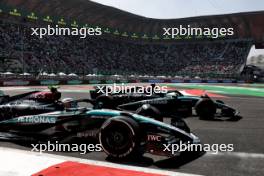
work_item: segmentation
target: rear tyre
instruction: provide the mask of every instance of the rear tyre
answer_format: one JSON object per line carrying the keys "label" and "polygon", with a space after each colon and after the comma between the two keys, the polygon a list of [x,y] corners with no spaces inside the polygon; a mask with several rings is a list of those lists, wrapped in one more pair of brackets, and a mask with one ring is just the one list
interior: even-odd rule
{"label": "rear tyre", "polygon": [[106,121],[102,126],[99,135],[99,140],[103,150],[110,158],[117,160],[128,158],[132,158],[132,156],[138,156],[140,152],[139,151],[140,145],[139,126],[137,122],[132,119],[123,116],[119,116],[119,117],[112,118]]}
{"label": "rear tyre", "polygon": [[216,106],[212,100],[210,99],[202,99],[197,102],[195,107],[196,113],[199,117],[201,119],[210,120],[214,119],[214,117],[216,113]]}

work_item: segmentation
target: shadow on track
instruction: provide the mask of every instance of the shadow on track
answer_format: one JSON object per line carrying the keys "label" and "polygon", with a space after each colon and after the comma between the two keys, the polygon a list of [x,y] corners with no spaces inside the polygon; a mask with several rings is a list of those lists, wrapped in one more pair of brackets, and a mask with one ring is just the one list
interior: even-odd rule
{"label": "shadow on track", "polygon": [[207,152],[184,152],[179,155],[179,156],[171,158],[166,159],[164,160],[160,160],[154,163],[154,165],[160,168],[178,168],[199,158],[205,154]]}
{"label": "shadow on track", "polygon": [[236,122],[242,119],[243,117],[238,115],[237,116],[231,117],[216,117],[213,119],[201,119],[200,117],[200,120],[209,121],[213,121],[226,122],[227,121],[232,122]]}
{"label": "shadow on track", "polygon": [[136,158],[124,160],[122,161],[113,160],[112,158],[107,157],[106,160],[110,162],[121,164],[124,164],[133,166],[137,166],[146,167],[155,166],[160,168],[169,169],[176,169],[182,166],[199,158],[205,154],[205,152],[183,152],[178,156],[161,160],[159,160],[155,162],[154,161],[152,158],[144,156]]}
{"label": "shadow on track", "polygon": [[149,167],[153,165],[154,164],[154,160],[152,158],[144,156],[140,156],[142,157],[136,157],[127,159],[120,161],[121,160],[116,160],[110,157],[107,157],[106,160],[107,161],[114,163],[129,165],[134,166]]}

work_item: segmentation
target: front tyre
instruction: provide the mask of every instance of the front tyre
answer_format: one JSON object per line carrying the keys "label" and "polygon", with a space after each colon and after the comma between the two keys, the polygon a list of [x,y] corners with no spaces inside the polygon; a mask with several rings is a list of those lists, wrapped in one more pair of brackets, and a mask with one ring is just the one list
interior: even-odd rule
{"label": "front tyre", "polygon": [[114,159],[122,159],[131,157],[133,155],[138,153],[139,145],[139,127],[137,122],[132,119],[131,119],[127,117],[120,116],[109,119],[102,126],[99,135],[99,140],[103,150],[110,157]]}

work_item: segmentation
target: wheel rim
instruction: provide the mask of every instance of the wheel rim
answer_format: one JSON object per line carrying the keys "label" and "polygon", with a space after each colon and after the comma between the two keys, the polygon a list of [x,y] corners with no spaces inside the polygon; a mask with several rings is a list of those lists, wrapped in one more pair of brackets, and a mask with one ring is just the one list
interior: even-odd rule
{"label": "wheel rim", "polygon": [[133,129],[131,132],[131,128],[126,124],[121,122],[115,121],[117,122],[112,122],[111,125],[106,126],[103,130],[100,135],[100,142],[105,152],[113,156],[125,156],[129,154],[133,149],[135,145],[134,140],[134,134]]}

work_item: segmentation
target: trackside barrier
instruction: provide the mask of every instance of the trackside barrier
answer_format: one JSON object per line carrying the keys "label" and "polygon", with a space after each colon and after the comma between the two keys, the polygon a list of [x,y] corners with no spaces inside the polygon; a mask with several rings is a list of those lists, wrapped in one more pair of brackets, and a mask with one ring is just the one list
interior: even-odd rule
{"label": "trackside barrier", "polygon": [[60,81],[56,80],[42,80],[44,81],[40,81],[40,85],[56,85],[60,84]]}
{"label": "trackside barrier", "polygon": [[30,84],[30,82],[29,81],[17,80],[11,80],[9,81],[5,81],[3,82],[3,86],[25,86]]}
{"label": "trackside barrier", "polygon": [[184,80],[171,80],[171,83],[184,83]]}
{"label": "trackside barrier", "polygon": [[167,82],[167,81],[160,79],[152,79],[147,81],[149,82],[147,83],[162,83]]}
{"label": "trackside barrier", "polygon": [[88,80],[89,84],[100,84],[102,82],[99,80],[89,80],[89,82]]}
{"label": "trackside barrier", "polygon": [[216,80],[209,80],[206,82],[211,83],[218,83],[218,81]]}
{"label": "trackside barrier", "polygon": [[191,80],[188,82],[193,83],[202,83],[202,80]]}
{"label": "trackside barrier", "polygon": [[226,83],[232,83],[232,80],[224,80],[221,82]]}
{"label": "trackside barrier", "polygon": [[142,79],[124,80],[126,79],[120,80],[77,80],[79,79],[71,80],[58,80],[54,79],[42,80],[31,80],[15,79],[12,79],[8,80],[4,80],[0,81],[0,86],[27,86],[48,85],[70,85],[91,84],[103,84],[124,83],[243,83],[248,83],[247,81],[239,80],[208,80],[190,79],[192,80],[186,79],[185,80],[179,79]]}
{"label": "trackside barrier", "polygon": [[67,85],[76,85],[83,84],[83,81],[81,80],[68,80],[67,83]]}

